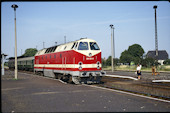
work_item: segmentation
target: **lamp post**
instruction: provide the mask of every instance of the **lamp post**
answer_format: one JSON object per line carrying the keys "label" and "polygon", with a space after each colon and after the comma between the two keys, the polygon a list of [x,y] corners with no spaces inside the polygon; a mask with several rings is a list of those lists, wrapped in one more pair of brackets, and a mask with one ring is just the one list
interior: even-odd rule
{"label": "lamp post", "polygon": [[17,79],[17,43],[16,30],[16,8],[17,8],[19,7],[15,4],[14,4],[10,7],[14,8],[14,13],[15,19],[14,17],[15,25],[15,79]]}
{"label": "lamp post", "polygon": [[64,36],[65,44],[66,42],[66,36]]}
{"label": "lamp post", "polygon": [[[111,29],[111,54],[112,54],[111,58],[112,72],[114,71],[114,59],[113,61],[114,57],[114,28],[112,24],[110,25]],[[113,31],[113,35],[112,33]]]}
{"label": "lamp post", "polygon": [[43,42],[43,50],[45,47],[45,42]]}
{"label": "lamp post", "polygon": [[55,45],[57,45],[57,42],[55,42]]}

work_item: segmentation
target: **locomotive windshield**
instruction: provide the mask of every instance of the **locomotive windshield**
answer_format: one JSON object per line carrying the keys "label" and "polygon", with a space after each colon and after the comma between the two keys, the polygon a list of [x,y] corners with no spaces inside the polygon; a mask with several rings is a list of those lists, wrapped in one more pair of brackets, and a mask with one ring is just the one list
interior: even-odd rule
{"label": "locomotive windshield", "polygon": [[96,42],[90,42],[90,46],[91,50],[100,50],[100,49],[97,44]]}
{"label": "locomotive windshield", "polygon": [[88,50],[88,42],[80,42],[79,45],[78,50]]}

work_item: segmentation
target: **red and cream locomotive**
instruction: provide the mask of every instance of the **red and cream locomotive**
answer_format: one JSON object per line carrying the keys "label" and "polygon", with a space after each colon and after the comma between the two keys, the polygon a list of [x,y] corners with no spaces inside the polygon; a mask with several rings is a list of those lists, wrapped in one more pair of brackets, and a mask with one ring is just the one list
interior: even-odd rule
{"label": "red and cream locomotive", "polygon": [[66,81],[70,82],[74,82],[75,84],[86,83],[99,83],[101,79],[105,74],[101,67],[101,51],[97,44],[95,40],[84,38],[82,38],[82,39],[64,44],[59,45],[44,49],[41,50],[36,53],[34,61],[34,69],[35,73],[37,73],[41,74],[45,76],[56,78]]}

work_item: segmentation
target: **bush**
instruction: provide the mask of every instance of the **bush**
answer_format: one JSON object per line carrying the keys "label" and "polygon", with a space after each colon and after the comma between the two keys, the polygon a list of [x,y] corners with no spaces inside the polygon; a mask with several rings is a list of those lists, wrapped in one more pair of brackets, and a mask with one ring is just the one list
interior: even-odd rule
{"label": "bush", "polygon": [[164,61],[163,64],[170,65],[170,59],[168,59]]}

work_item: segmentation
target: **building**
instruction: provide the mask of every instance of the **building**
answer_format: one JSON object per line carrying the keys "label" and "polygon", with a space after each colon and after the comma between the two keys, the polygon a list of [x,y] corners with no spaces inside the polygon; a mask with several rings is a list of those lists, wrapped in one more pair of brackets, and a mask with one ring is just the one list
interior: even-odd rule
{"label": "building", "polygon": [[[166,50],[159,50],[158,53],[158,61],[162,66],[163,64],[163,62],[169,58],[168,53],[167,54]],[[148,53],[146,55],[147,59],[149,57],[156,59],[156,51],[148,51]]]}

